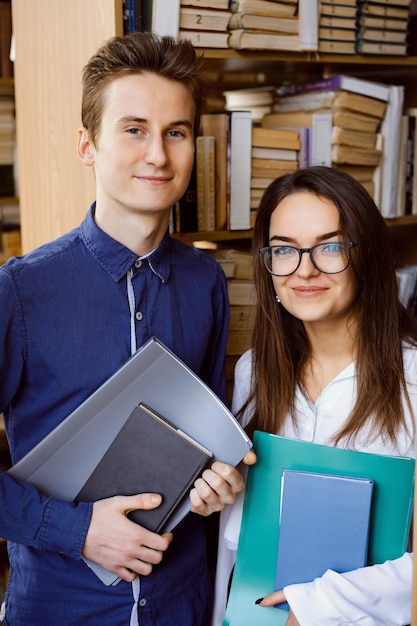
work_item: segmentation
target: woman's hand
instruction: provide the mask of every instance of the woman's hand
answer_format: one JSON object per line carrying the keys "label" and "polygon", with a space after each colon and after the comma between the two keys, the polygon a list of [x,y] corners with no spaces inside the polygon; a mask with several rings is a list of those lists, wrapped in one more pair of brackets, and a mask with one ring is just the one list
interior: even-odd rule
{"label": "woman's hand", "polygon": [[[263,607],[271,607],[281,603],[286,602],[285,592],[281,590],[273,593],[255,602],[260,606]],[[288,618],[286,622],[286,626],[301,626],[292,611],[290,610]]]}

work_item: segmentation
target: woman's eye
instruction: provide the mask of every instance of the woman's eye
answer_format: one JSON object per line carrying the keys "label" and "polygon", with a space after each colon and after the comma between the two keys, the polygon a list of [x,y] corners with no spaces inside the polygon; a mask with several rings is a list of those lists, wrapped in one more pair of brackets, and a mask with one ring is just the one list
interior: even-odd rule
{"label": "woman's eye", "polygon": [[276,257],[281,257],[281,258],[286,256],[293,255],[294,253],[294,248],[285,246],[281,246],[277,248],[275,248],[273,252]]}
{"label": "woman's eye", "polygon": [[328,253],[333,253],[333,254],[342,252],[341,251],[343,246],[338,242],[334,242],[327,244],[323,244],[322,251]]}

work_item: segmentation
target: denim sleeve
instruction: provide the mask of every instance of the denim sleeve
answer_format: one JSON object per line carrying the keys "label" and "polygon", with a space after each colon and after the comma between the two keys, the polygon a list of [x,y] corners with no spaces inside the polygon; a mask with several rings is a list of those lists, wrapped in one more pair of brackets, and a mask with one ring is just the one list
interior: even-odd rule
{"label": "denim sleeve", "polygon": [[[56,551],[76,558],[80,558],[92,513],[92,504],[83,503],[77,504],[52,499],[41,493],[31,485],[13,478],[5,472],[0,472],[0,536],[6,539],[43,550]],[[13,455],[13,430],[11,426],[15,418],[12,406],[14,400],[18,395],[26,356],[25,331],[23,320],[23,313],[12,276],[4,268],[0,268],[0,300],[2,313],[0,317],[0,385],[0,413],[8,409],[4,420],[9,423],[7,430],[11,450]]]}

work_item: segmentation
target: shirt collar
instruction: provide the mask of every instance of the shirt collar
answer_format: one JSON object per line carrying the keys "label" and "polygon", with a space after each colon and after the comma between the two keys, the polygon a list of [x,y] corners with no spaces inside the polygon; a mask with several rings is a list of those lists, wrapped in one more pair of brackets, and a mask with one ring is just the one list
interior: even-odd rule
{"label": "shirt collar", "polygon": [[[91,206],[85,218],[80,227],[80,236],[83,242],[93,257],[112,278],[115,282],[119,282],[123,278],[132,267],[135,273],[135,264],[138,259],[137,255],[122,244],[103,231],[96,223],[94,219],[95,205],[95,201]],[[142,260],[148,263],[150,268],[161,280],[164,283],[168,280],[170,272],[170,263],[169,259],[170,239],[168,230],[159,246],[148,256]]]}

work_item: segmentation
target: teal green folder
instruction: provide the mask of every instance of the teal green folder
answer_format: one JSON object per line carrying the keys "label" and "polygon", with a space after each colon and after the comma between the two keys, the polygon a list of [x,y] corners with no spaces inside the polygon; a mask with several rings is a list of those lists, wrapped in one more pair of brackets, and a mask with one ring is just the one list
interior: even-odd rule
{"label": "teal green folder", "polygon": [[279,533],[281,474],[284,469],[293,469],[372,479],[375,483],[371,514],[368,560],[369,565],[400,557],[406,551],[413,506],[415,460],[410,458],[385,456],[330,447],[255,431],[253,441],[258,460],[256,464],[249,468],[238,551],[226,614],[222,626],[284,626],[288,617],[288,611],[257,606],[254,601],[274,591]]}

